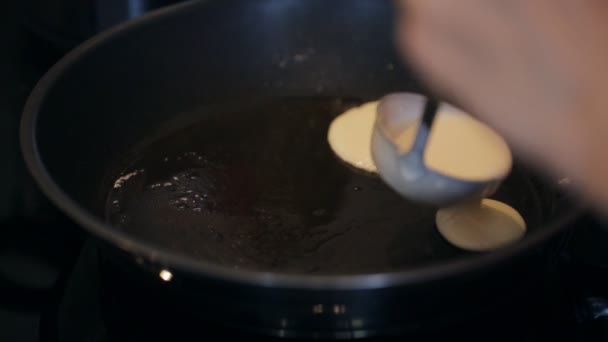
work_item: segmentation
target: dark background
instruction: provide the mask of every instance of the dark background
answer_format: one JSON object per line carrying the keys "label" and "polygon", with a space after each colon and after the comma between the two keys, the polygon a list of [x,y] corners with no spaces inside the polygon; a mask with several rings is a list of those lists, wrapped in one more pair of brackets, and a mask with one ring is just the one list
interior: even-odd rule
{"label": "dark background", "polygon": [[[52,206],[39,191],[29,175],[21,158],[19,147],[19,123],[21,112],[29,94],[39,78],[64,54],[78,44],[95,34],[111,26],[165,5],[177,2],[177,0],[4,0],[0,11],[0,341],[37,341],[39,313],[46,289],[50,287],[61,273],[72,266],[84,239],[84,234]],[[30,290],[23,296],[11,295],[18,290],[24,285]]]}

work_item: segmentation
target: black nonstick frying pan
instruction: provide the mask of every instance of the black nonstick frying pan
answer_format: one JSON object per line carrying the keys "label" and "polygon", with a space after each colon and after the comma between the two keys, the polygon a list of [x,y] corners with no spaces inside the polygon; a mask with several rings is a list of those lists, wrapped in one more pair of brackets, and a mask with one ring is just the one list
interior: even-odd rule
{"label": "black nonstick frying pan", "polygon": [[325,139],[332,118],[351,107],[394,91],[421,91],[392,47],[392,9],[389,0],[233,0],[194,2],[167,8],[93,38],[66,56],[39,83],[26,105],[21,133],[24,156],[37,181],[52,201],[99,240],[104,258],[122,270],[130,286],[154,289],[197,315],[233,327],[282,336],[331,337],[361,337],[424,327],[430,320],[452,322],[509,300],[508,294],[529,285],[549,240],[565,229],[578,210],[553,180],[541,177],[519,162],[495,197],[515,207],[527,221],[530,231],[522,241],[491,253],[468,253],[453,247],[441,238],[434,228],[435,209],[410,203],[398,196],[375,176],[354,170],[334,157]]}

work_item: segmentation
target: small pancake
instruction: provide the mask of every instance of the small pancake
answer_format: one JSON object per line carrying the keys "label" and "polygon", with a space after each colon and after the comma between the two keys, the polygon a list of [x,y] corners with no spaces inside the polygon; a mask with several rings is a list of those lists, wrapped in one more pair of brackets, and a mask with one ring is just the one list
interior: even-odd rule
{"label": "small pancake", "polygon": [[351,165],[357,168],[374,173],[378,171],[372,158],[371,145],[372,134],[376,116],[377,108],[379,101],[367,103],[349,110],[335,118],[330,125],[328,133],[328,141],[332,149],[339,158]]}
{"label": "small pancake", "polygon": [[462,204],[439,210],[436,215],[436,222],[438,230],[446,240],[455,246],[465,250],[482,252],[497,249],[519,240],[526,234],[526,224],[523,218],[515,209],[504,203],[489,199],[483,199],[481,203]]}

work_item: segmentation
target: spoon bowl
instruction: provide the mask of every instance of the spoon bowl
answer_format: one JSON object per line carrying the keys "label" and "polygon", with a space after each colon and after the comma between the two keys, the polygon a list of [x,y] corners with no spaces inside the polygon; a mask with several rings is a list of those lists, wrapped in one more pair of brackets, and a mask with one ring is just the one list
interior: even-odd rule
{"label": "spoon bowl", "polygon": [[[406,130],[414,125],[419,126],[416,140],[420,140],[418,136],[428,137],[430,133],[429,127],[420,123],[427,99],[422,95],[411,93],[399,93],[388,95],[382,99],[378,107],[376,120],[372,137],[372,155],[380,177],[391,187],[401,195],[410,200],[427,204],[439,206],[444,206],[463,201],[480,199],[492,195],[500,185],[509,172],[492,178],[480,180],[468,180],[452,177],[427,167],[424,161],[425,145],[415,144],[409,150],[404,152],[397,142],[398,138]],[[442,102],[438,112],[453,111],[460,111],[454,107]]]}

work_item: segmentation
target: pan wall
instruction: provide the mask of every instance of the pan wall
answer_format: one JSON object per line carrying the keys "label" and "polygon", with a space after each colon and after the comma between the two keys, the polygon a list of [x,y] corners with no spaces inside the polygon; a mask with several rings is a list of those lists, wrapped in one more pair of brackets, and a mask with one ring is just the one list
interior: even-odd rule
{"label": "pan wall", "polygon": [[63,71],[50,91],[39,115],[37,135],[41,156],[51,175],[72,198],[100,214],[110,179],[104,179],[108,165],[115,164],[117,156],[179,114],[208,103],[237,102],[241,99],[291,95],[306,96],[350,96],[372,99],[393,91],[415,90],[417,86],[411,74],[404,69],[393,47],[392,36],[392,8],[389,0],[256,0],[196,2],[170,9],[172,15],[163,15],[125,28],[67,57],[73,62],[62,65]]}

